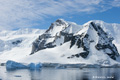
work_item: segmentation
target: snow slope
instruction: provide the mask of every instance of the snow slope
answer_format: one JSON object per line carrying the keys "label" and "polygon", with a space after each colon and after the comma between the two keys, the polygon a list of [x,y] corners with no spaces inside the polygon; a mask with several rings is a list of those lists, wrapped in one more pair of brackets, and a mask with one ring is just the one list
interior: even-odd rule
{"label": "snow slope", "polygon": [[0,32],[0,62],[1,60],[4,61],[9,60],[13,59],[11,60],[16,60],[23,57],[24,56],[25,56],[31,52],[32,43],[38,36],[44,32],[46,31],[44,30],[35,29],[31,29],[25,28],[27,29],[21,29],[13,31],[4,31]]}
{"label": "snow slope", "polygon": [[[0,36],[0,41],[1,45],[0,46],[4,46],[5,47],[1,47],[0,52],[1,50],[0,60],[3,61],[12,60],[23,63],[32,63],[30,62],[36,63],[40,62],[45,63],[53,63],[74,64],[78,63],[93,64],[108,65],[119,64],[120,56],[119,57],[120,49],[120,45],[119,40],[120,40],[119,36],[120,24],[111,24],[96,20],[87,22],[83,25],[78,25],[72,22],[68,22],[63,20],[64,19],[59,19],[52,23],[49,29],[44,32],[44,30],[42,31],[37,29],[33,30],[21,31],[4,31],[0,33],[1,37]],[[8,43],[10,42],[15,42],[12,44]],[[21,40],[16,42],[15,43],[16,40]],[[39,38],[38,36],[39,34]],[[114,41],[113,39],[114,37]],[[32,43],[33,41],[33,45]],[[117,46],[117,50],[116,48]]]}

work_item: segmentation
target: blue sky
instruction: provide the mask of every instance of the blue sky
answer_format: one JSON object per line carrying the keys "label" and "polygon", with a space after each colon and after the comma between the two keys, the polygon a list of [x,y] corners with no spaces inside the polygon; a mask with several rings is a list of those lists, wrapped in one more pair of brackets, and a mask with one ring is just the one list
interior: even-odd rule
{"label": "blue sky", "polygon": [[53,22],[60,18],[65,19],[63,20],[69,21],[76,22],[76,23],[81,25],[90,20],[102,20],[108,23],[120,23],[120,0],[63,0],[65,1],[61,0],[0,0],[0,30],[7,29],[13,29],[11,30],[22,28],[34,28],[47,29],[50,25]]}
{"label": "blue sky", "polygon": [[120,8],[119,7],[116,7],[112,8],[103,12],[99,12],[90,14],[83,13],[79,13],[68,15],[70,14],[66,15],[68,14],[62,16],[54,17],[50,17],[44,20],[47,20],[47,22],[45,21],[43,21],[42,25],[45,27],[37,26],[35,27],[37,28],[41,28],[45,29],[49,27],[52,22],[57,21],[55,20],[61,18],[67,21],[75,22],[76,23],[80,25],[81,25],[91,20],[101,20],[108,23],[116,23],[120,24]]}

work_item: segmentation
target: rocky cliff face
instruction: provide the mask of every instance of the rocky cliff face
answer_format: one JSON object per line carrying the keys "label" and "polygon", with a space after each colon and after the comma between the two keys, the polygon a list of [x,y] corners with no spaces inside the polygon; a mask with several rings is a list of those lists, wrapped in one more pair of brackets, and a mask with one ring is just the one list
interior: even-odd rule
{"label": "rocky cliff face", "polygon": [[[52,23],[48,30],[46,30],[46,32],[38,37],[33,43],[32,50],[31,54],[32,54],[40,50],[48,48],[52,48],[56,46],[61,45],[66,42],[69,41],[70,41],[71,37],[72,39],[73,33],[70,33],[66,31],[67,29],[67,28],[71,27],[71,24],[69,24],[63,20],[62,19],[58,19],[58,20],[55,21],[57,22]],[[70,31],[69,29],[68,31]]]}
{"label": "rocky cliff face", "polygon": [[38,37],[33,43],[31,55],[38,51],[48,48],[53,48],[58,46],[62,46],[64,43],[69,42],[70,42],[70,44],[69,48],[70,50],[73,46],[77,46],[78,49],[80,49],[79,53],[76,53],[72,55],[66,56],[67,59],[78,58],[80,57],[85,58],[89,57],[90,55],[99,54],[107,54],[111,59],[116,60],[119,56],[119,54],[116,47],[112,42],[114,39],[114,38],[108,35],[101,27],[101,25],[91,21],[87,23],[82,26],[73,25],[73,23],[70,23],[65,21],[61,19],[57,19],[59,20],[56,20],[56,22],[52,23],[49,29],[43,34]]}

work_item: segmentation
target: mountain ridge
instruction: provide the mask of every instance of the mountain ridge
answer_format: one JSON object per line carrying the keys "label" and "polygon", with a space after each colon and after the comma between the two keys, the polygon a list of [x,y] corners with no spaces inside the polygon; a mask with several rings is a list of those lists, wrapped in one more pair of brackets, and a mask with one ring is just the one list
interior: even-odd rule
{"label": "mountain ridge", "polygon": [[[48,39],[49,39],[51,34],[48,33],[46,34],[50,36],[48,37],[40,38],[42,36],[39,36],[39,39],[36,40],[33,44],[33,49],[31,55],[38,51],[39,53],[39,50],[43,50],[49,48],[53,48],[57,46],[63,46],[61,45],[67,42],[70,42],[70,46],[69,47],[71,50],[72,46],[76,45],[78,48],[82,48],[82,50],[78,52],[80,53],[73,54],[70,56],[65,57],[69,59],[76,57],[79,58],[81,56],[83,58],[87,58],[88,55],[94,53],[95,50],[97,52],[95,53],[107,54],[111,59],[118,60],[119,56],[119,54],[116,47],[116,46],[111,42],[115,39],[105,32],[104,31],[100,26],[99,24],[95,24],[95,22],[91,21],[90,21],[88,22],[82,26],[81,25],[81,29],[78,29],[80,30],[74,33],[69,33],[69,31],[65,30],[70,27],[70,24],[65,28],[60,31],[56,32],[56,36],[57,35],[59,36],[53,37],[53,42],[47,43],[46,43]],[[50,27],[52,26],[54,29],[54,26],[57,26],[55,25],[51,25]],[[89,44],[94,43],[91,45]],[[47,29],[50,30],[50,29],[51,28]],[[90,37],[90,38],[87,37],[91,36]],[[59,40],[59,43],[57,42]],[[61,40],[58,39],[63,39]],[[43,41],[45,42],[40,42]],[[42,43],[42,47],[41,45]],[[93,45],[95,46],[92,46]]]}
{"label": "mountain ridge", "polygon": [[[22,57],[17,59],[9,58],[6,55],[7,59],[6,57],[7,61],[8,59],[22,62],[41,62],[66,63],[91,63],[95,64],[99,62],[99,63],[104,64],[106,61],[106,64],[111,65],[109,64],[117,63],[119,60],[119,54],[117,50],[118,47],[116,48],[112,41],[114,41],[118,38],[115,37],[115,40],[113,40],[113,39],[109,33],[112,30],[110,29],[107,33],[107,30],[104,30],[104,26],[103,25],[109,24],[103,22],[101,27],[101,25],[100,22],[90,21],[86,23],[83,25],[78,25],[74,23],[65,21],[63,19],[59,19],[55,21],[55,22],[51,24],[50,28],[41,34],[33,43],[32,52],[30,46],[29,48],[29,53],[27,52],[21,51],[22,54],[18,54],[24,56]],[[5,56],[4,52],[0,57],[1,58],[5,57]],[[31,36],[31,41],[33,40]],[[106,44],[110,44],[109,46]],[[100,44],[100,45],[98,44],[99,42]],[[104,40],[102,39],[105,38]],[[105,27],[107,29],[106,27],[105,25]],[[30,52],[31,50],[31,54]],[[17,56],[17,53],[16,54]],[[99,57],[100,56],[102,57]]]}

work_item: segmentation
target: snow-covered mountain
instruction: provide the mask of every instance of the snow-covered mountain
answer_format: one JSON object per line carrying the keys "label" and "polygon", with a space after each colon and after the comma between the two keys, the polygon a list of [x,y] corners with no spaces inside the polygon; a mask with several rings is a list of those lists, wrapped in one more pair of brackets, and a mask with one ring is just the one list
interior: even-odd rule
{"label": "snow-covered mountain", "polygon": [[[120,59],[120,54],[119,56],[120,50],[119,46],[120,47],[119,43],[120,38],[119,37],[120,24],[112,24],[106,23],[102,21],[94,20],[96,21],[90,21],[86,23],[83,25],[77,25],[76,23],[64,21],[63,19],[59,19],[50,25],[49,29],[48,29],[42,34],[37,38],[39,31],[35,30],[28,31],[26,36],[26,31],[22,31],[23,35],[19,31],[16,31],[16,34],[20,33],[19,37],[18,35],[15,36],[17,37],[12,37],[12,41],[9,33],[9,36],[8,34],[4,32],[2,32],[2,36],[4,34],[5,37],[0,40],[1,44],[7,46],[9,41],[13,43],[10,44],[10,47],[12,44],[14,48],[11,49],[11,48],[2,47],[1,52],[0,59],[3,60],[15,60],[15,61],[28,63],[33,62],[52,63],[68,63],[72,64],[81,63],[93,64],[108,65],[112,65],[118,63],[119,63]],[[32,47],[31,48],[27,46],[31,46],[32,44]],[[5,52],[6,49],[10,49],[6,51]],[[23,38],[20,38],[21,35]],[[37,39],[35,40],[36,37]],[[17,50],[20,49],[19,51]],[[1,36],[1,32],[0,34]]]}

